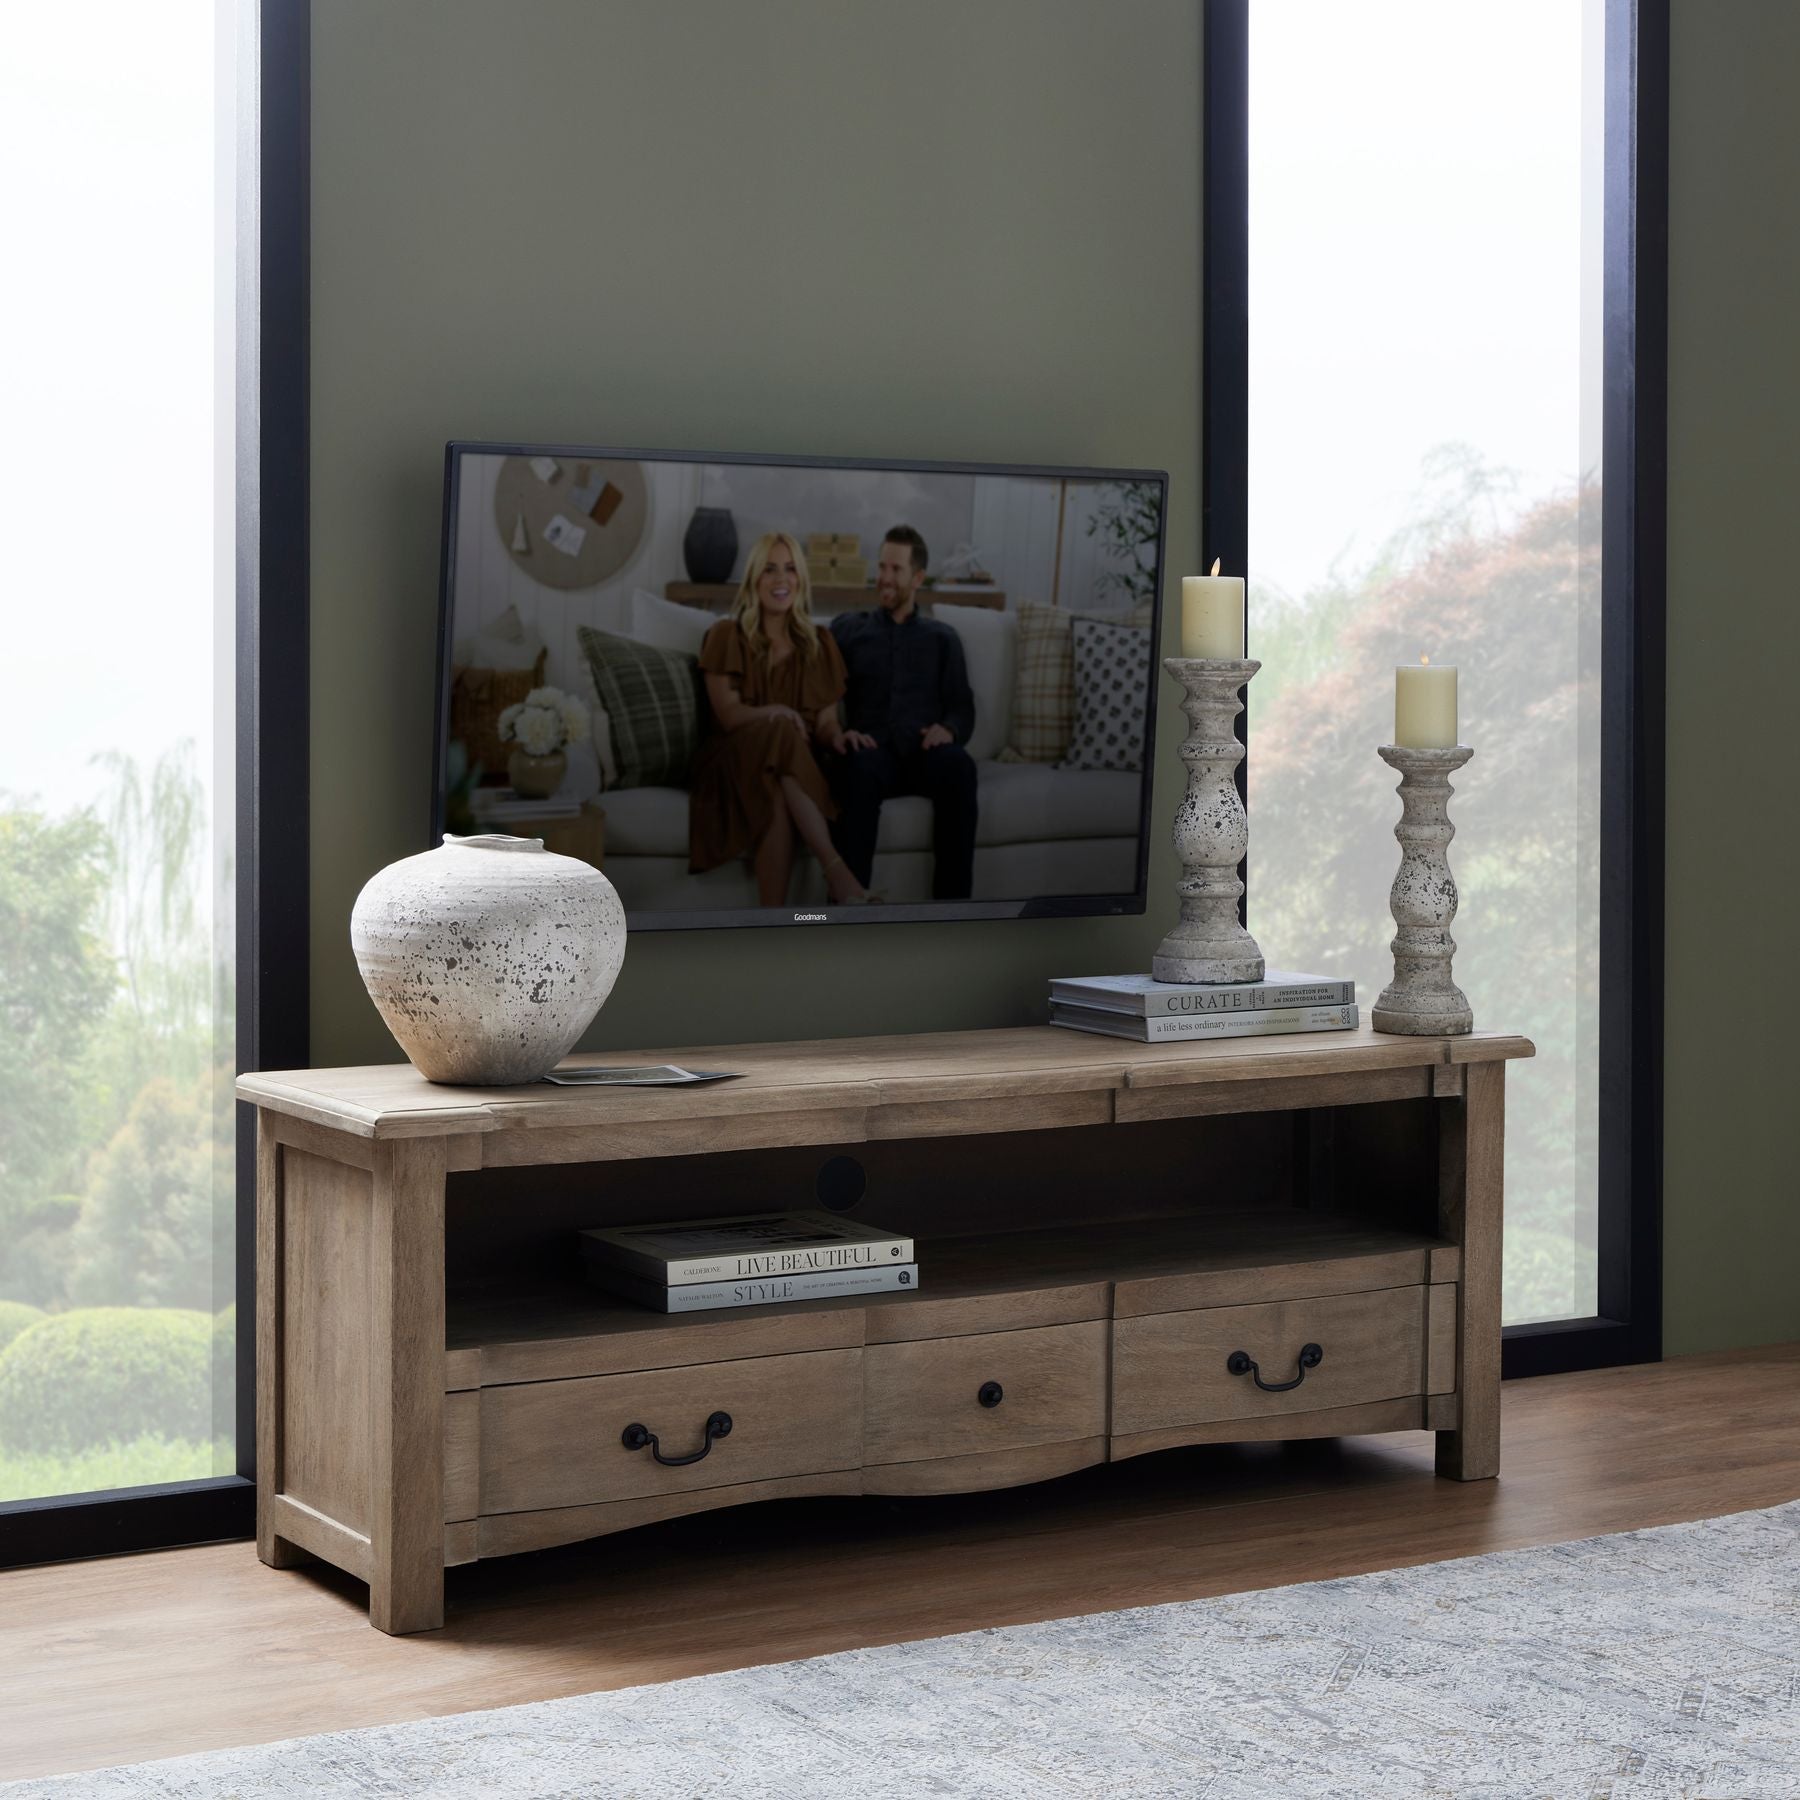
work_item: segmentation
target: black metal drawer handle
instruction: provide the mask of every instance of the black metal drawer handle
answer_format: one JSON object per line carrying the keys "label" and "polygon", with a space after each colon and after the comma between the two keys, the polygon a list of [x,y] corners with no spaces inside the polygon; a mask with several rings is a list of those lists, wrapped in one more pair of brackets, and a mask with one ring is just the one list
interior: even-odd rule
{"label": "black metal drawer handle", "polygon": [[1000,1404],[1004,1396],[1004,1390],[999,1382],[990,1380],[982,1384],[977,1393],[978,1403],[985,1408],[994,1408]]}
{"label": "black metal drawer handle", "polygon": [[1323,1353],[1321,1346],[1316,1343],[1308,1343],[1301,1348],[1298,1357],[1298,1372],[1291,1381],[1272,1383],[1263,1381],[1256,1362],[1243,1350],[1233,1351],[1228,1357],[1226,1366],[1229,1373],[1235,1376],[1249,1374],[1260,1391],[1274,1393],[1290,1391],[1300,1386],[1309,1370],[1322,1363]]}
{"label": "black metal drawer handle", "polygon": [[625,1428],[621,1440],[626,1450],[635,1451],[648,1447],[656,1463],[669,1467],[679,1467],[697,1463],[708,1455],[715,1441],[730,1434],[733,1424],[731,1416],[724,1411],[715,1411],[705,1421],[702,1447],[691,1454],[680,1456],[667,1456],[662,1453],[657,1436],[640,1423],[632,1423]]}

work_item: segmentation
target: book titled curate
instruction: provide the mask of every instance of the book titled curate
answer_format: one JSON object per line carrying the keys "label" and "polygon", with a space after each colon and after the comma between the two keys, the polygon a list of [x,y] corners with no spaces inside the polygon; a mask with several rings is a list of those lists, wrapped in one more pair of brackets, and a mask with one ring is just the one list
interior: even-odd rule
{"label": "book titled curate", "polygon": [[834,1269],[794,1275],[745,1280],[668,1285],[634,1276],[618,1268],[589,1263],[589,1274],[601,1287],[654,1310],[671,1313],[767,1305],[806,1300],[912,1290],[918,1286],[918,1265],[910,1264]]}
{"label": "book titled curate", "polygon": [[1277,1008],[1241,1013],[1178,1017],[1165,1016],[1146,1019],[1121,1012],[1052,1003],[1051,1024],[1151,1043],[1200,1040],[1354,1029],[1360,1013],[1355,1005]]}
{"label": "book titled curate", "polygon": [[1272,1009],[1350,1004],[1355,1000],[1355,982],[1270,970],[1256,983],[1176,984],[1159,982],[1147,974],[1051,979],[1051,1001],[1118,1011],[1142,1017],[1191,1016],[1257,1012]]}
{"label": "book titled curate", "polygon": [[822,1211],[804,1210],[589,1229],[579,1233],[584,1256],[592,1268],[615,1267],[652,1282],[670,1286],[860,1269],[891,1268],[915,1262],[913,1238]]}

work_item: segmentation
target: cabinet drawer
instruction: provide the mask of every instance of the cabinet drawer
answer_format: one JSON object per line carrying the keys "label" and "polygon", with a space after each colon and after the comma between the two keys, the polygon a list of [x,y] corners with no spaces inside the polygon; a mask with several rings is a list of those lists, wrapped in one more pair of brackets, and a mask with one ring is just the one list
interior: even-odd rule
{"label": "cabinet drawer", "polygon": [[[1115,1321],[1112,1432],[1118,1436],[1176,1426],[1313,1411],[1428,1393],[1426,1368],[1428,1288],[1411,1286],[1280,1302],[1144,1315]],[[1307,1345],[1316,1345],[1322,1355],[1295,1386],[1271,1393],[1256,1383],[1286,1384],[1302,1373],[1299,1357]],[[1256,1374],[1231,1372],[1230,1361],[1240,1351],[1257,1365]]]}
{"label": "cabinet drawer", "polygon": [[[836,1350],[482,1389],[480,1418],[480,1512],[487,1514],[577,1505],[674,1493],[783,1476],[855,1468],[861,1460],[862,1350]],[[630,1449],[623,1439],[633,1425],[655,1434],[662,1457],[690,1457],[705,1445],[706,1455],[675,1467],[658,1461],[649,1444]],[[730,1416],[729,1432],[708,1438],[707,1422],[716,1412]]]}
{"label": "cabinet drawer", "polygon": [[1106,1429],[1106,1320],[1068,1325],[873,1346],[864,1349],[866,1386],[865,1459],[871,1466],[1070,1441],[1103,1435]]}

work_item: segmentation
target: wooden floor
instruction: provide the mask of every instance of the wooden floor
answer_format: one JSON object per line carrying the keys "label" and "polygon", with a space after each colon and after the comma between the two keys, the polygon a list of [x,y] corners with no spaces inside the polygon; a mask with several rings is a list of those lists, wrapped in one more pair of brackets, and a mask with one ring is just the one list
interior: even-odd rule
{"label": "wooden floor", "polygon": [[276,1573],[260,1566],[247,1542],[0,1574],[0,1779],[47,1773],[618,1687],[904,1639],[1329,1577],[1774,1505],[1800,1497],[1800,1344],[1507,1386],[1501,1480],[1463,1485],[1435,1479],[1426,1435],[1174,1451],[1011,1492],[936,1500],[797,1500],[673,1522],[597,1543],[451,1570],[447,1629],[415,1638],[389,1639],[368,1628],[361,1584],[318,1567]]}

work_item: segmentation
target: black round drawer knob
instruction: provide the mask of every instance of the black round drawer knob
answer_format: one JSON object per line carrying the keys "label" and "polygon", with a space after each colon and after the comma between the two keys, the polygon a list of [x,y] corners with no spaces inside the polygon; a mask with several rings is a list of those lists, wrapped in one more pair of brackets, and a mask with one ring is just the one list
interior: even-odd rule
{"label": "black round drawer knob", "polygon": [[1001,1384],[995,1381],[989,1381],[982,1384],[978,1391],[977,1398],[980,1405],[990,1409],[998,1406],[1005,1395]]}

